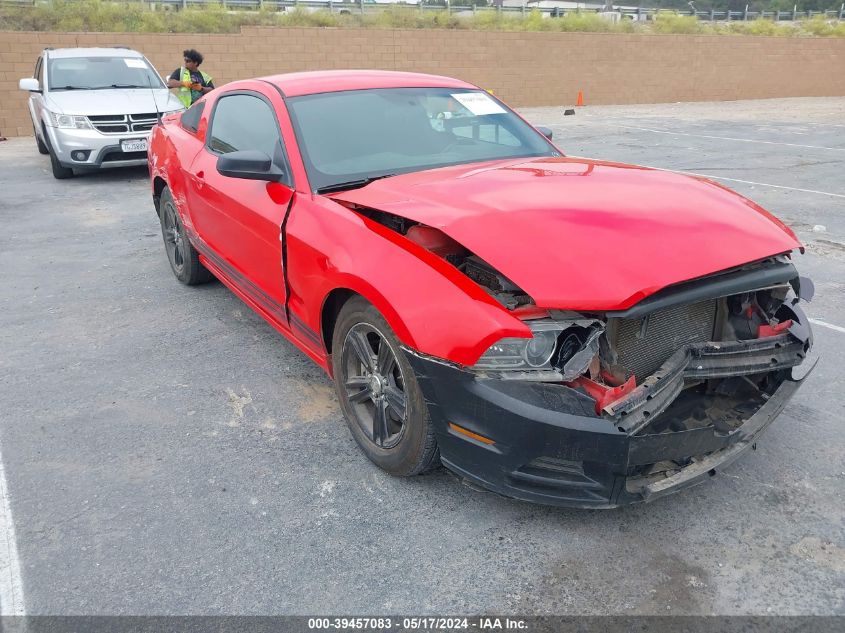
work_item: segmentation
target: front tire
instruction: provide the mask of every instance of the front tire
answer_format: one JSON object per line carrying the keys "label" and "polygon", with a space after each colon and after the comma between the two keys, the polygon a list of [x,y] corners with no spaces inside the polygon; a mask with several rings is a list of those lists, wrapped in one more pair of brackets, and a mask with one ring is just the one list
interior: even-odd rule
{"label": "front tire", "polygon": [[350,431],[361,449],[372,462],[393,475],[410,476],[422,473],[437,466],[439,454],[431,422],[422,392],[397,338],[381,314],[363,298],[357,297],[347,302],[341,310],[334,330],[332,364],[336,391]]}
{"label": "front tire", "polygon": [[186,285],[196,285],[208,282],[213,279],[213,275],[205,268],[199,260],[199,254],[190,243],[168,187],[165,187],[161,193],[159,208],[160,221],[167,257],[175,277],[182,283]]}
{"label": "front tire", "polygon": [[48,150],[50,157],[52,173],[55,179],[67,179],[73,177],[74,174],[72,169],[64,166],[60,163],[53,152]]}
{"label": "front tire", "polygon": [[41,155],[48,155],[50,152],[47,146],[38,135],[36,128],[33,125],[33,131],[35,138],[38,151]]}

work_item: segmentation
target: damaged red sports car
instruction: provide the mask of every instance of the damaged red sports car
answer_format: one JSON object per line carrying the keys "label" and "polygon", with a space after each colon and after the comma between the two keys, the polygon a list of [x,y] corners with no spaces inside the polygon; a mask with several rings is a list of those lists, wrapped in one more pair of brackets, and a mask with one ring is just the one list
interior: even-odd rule
{"label": "damaged red sports car", "polygon": [[393,475],[414,475],[438,464],[493,491],[534,502],[585,507],[609,507],[656,498],[705,479],[755,443],[810,371],[811,330],[799,304],[812,298],[813,284],[798,275],[791,258],[803,248],[792,231],[756,204],[711,181],[658,170],[565,156],[550,142],[551,132],[534,128],[492,95],[463,81],[428,75],[372,71],[341,71],[291,74],[229,83],[153,129],[149,159],[154,199],[171,268],[181,283],[196,284],[216,277],[332,376],[351,433],[369,459]]}

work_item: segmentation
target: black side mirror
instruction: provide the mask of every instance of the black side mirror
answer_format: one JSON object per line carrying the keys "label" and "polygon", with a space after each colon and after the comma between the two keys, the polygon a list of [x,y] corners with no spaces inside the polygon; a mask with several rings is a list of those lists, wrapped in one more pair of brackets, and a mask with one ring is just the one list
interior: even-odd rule
{"label": "black side mirror", "polygon": [[274,164],[268,155],[256,150],[243,150],[220,155],[217,161],[217,169],[219,173],[227,177],[275,182],[280,181],[284,175],[284,171]]}
{"label": "black side mirror", "polygon": [[550,128],[543,126],[536,126],[536,129],[547,138],[547,139],[552,140],[553,136],[553,132]]}

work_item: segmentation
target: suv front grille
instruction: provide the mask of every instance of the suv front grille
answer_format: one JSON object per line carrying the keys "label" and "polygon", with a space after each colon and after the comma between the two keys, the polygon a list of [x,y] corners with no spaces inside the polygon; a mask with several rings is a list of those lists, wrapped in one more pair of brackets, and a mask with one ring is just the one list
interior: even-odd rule
{"label": "suv front grille", "polygon": [[119,115],[90,115],[87,117],[89,121],[96,130],[104,134],[113,134],[144,133],[150,131],[157,121],[158,115],[155,113],[139,113],[141,114]]}

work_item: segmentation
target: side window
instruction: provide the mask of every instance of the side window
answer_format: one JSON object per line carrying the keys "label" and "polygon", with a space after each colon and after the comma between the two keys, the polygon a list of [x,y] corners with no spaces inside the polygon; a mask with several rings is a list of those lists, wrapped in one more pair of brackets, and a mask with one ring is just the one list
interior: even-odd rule
{"label": "side window", "polygon": [[201,116],[205,106],[205,101],[200,101],[192,106],[181,115],[180,122],[183,128],[192,132],[196,133],[198,129]]}
{"label": "side window", "polygon": [[261,98],[245,94],[236,94],[220,97],[212,116],[208,145],[210,150],[217,153],[226,153],[245,150],[259,150],[278,162],[281,150],[281,142],[279,126],[270,106]]}

